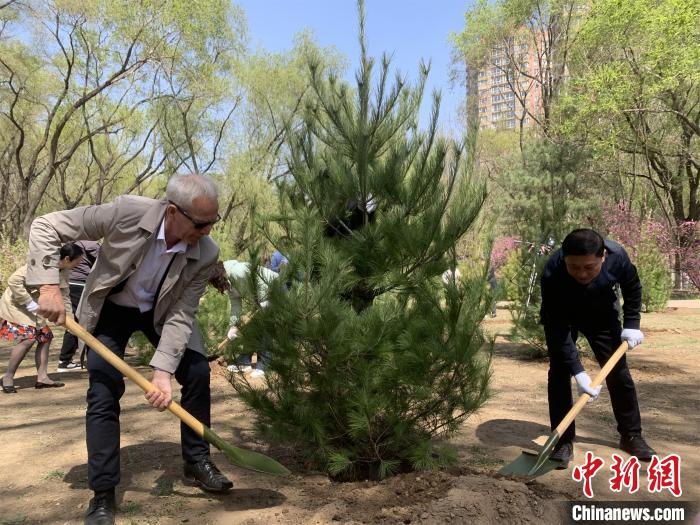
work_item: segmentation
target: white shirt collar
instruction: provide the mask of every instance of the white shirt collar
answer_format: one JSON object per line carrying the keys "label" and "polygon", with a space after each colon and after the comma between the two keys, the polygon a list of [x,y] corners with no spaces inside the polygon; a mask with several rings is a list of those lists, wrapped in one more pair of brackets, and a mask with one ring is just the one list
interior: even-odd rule
{"label": "white shirt collar", "polygon": [[[184,253],[187,249],[187,243],[181,239],[180,241],[170,248],[166,249],[165,253]],[[164,242],[165,244],[165,218],[161,223],[158,235],[156,239]]]}

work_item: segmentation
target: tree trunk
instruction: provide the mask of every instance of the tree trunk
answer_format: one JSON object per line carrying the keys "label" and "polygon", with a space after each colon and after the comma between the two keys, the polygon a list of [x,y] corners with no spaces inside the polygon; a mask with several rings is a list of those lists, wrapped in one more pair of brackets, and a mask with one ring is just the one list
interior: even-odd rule
{"label": "tree trunk", "polygon": [[683,290],[682,271],[681,256],[678,252],[674,256],[673,266],[674,284],[674,291],[679,291]]}

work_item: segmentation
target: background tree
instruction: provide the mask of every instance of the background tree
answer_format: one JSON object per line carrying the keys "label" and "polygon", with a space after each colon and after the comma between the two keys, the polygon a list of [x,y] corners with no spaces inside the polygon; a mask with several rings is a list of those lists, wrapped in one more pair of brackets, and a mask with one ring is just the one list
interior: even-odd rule
{"label": "background tree", "polygon": [[[67,1],[20,5],[14,22],[25,37],[0,41],[0,103],[3,109],[0,129],[5,147],[1,164],[0,196],[6,204],[3,230],[13,238],[26,229],[39,210],[103,200],[118,177],[130,178],[129,184],[117,184],[119,192],[132,190],[159,172],[168,160],[186,146],[191,164],[198,151],[190,134],[185,133],[180,140],[165,140],[170,107],[180,108],[181,129],[187,129],[188,119],[182,119],[182,108],[191,102],[183,93],[196,91],[195,80],[204,84],[215,79],[235,51],[235,44],[240,35],[228,24],[235,20],[227,3],[216,0],[200,0],[193,9],[192,2],[153,1],[136,4],[124,1],[87,3]],[[56,185],[62,202],[46,202],[45,195],[51,185]],[[179,70],[177,99],[166,87]],[[216,152],[216,140],[208,147]],[[206,137],[200,137],[200,144],[207,144]]]}
{"label": "background tree", "polygon": [[[530,121],[546,136],[551,136],[554,106],[566,80],[571,46],[574,41],[584,5],[578,0],[480,0],[465,15],[465,29],[460,33],[452,36],[455,49],[453,57],[460,62],[464,59],[470,68],[477,68],[481,73],[490,70],[501,74],[507,86],[500,95],[511,94],[517,103],[521,150],[523,146],[526,119]],[[478,92],[479,97],[493,97],[493,93]],[[475,97],[477,92],[470,92],[468,97]]]}
{"label": "background tree", "polygon": [[[435,97],[433,119],[427,132],[417,130],[417,116],[428,68],[422,67],[419,85],[412,89],[401,76],[389,84],[389,60],[384,56],[372,90],[373,61],[366,56],[363,5],[360,1],[361,62],[355,91],[333,75],[323,76],[317,60],[309,63],[312,94],[301,128],[290,133],[289,176],[280,182],[281,211],[276,220],[282,235],[267,233],[292,262],[272,286],[268,307],[260,311],[243,329],[236,348],[250,351],[267,345],[271,357],[266,369],[268,389],[255,389],[244,379],[233,381],[236,389],[257,414],[256,428],[271,441],[290,445],[339,479],[381,478],[409,468],[430,468],[446,464],[453,454],[431,443],[434,436],[450,434],[486,400],[490,364],[479,325],[489,304],[484,292],[485,267],[477,278],[441,286],[440,275],[455,259],[455,244],[473,225],[484,199],[484,188],[471,177],[472,152],[435,136],[439,97]],[[283,284],[295,280],[288,291]]]}
{"label": "background tree", "polygon": [[276,182],[289,173],[286,163],[288,133],[301,125],[303,110],[311,93],[307,71],[308,57],[318,59],[321,70],[340,74],[345,68],[345,59],[333,48],[320,48],[309,33],[302,32],[296,37],[294,46],[289,52],[275,53],[257,50],[238,63],[235,71],[237,80],[241,88],[242,102],[236,121],[230,129],[231,138],[226,150],[225,183],[222,188],[222,216],[224,220],[224,235],[229,241],[223,250],[226,257],[241,256],[256,240],[256,229],[253,218],[256,212],[265,214],[277,209]]}
{"label": "background tree", "polygon": [[[602,0],[594,3],[582,28],[573,63],[570,93],[562,104],[567,117],[562,128],[574,137],[591,145],[598,156],[612,161],[598,166],[598,170],[609,179],[623,180],[628,191],[624,205],[638,210],[642,217],[649,208],[666,221],[672,231],[679,253],[695,245],[694,237],[686,224],[700,220],[700,204],[698,192],[700,184],[700,33],[698,26],[700,7],[697,2],[634,0],[622,3],[612,0]],[[676,287],[681,283],[680,273],[683,269],[683,258],[676,256]]]}
{"label": "background tree", "polygon": [[571,230],[582,225],[595,225],[601,222],[597,215],[594,196],[587,194],[583,182],[578,176],[578,171],[586,157],[585,152],[571,145],[558,145],[542,140],[527,146],[524,165],[507,173],[506,180],[508,189],[502,206],[508,209],[508,231],[515,232],[520,240],[515,274],[511,276],[514,285],[513,328],[510,336],[516,341],[528,343],[530,355],[537,357],[547,355],[543,329],[540,323],[540,280],[545,263],[551,254]]}

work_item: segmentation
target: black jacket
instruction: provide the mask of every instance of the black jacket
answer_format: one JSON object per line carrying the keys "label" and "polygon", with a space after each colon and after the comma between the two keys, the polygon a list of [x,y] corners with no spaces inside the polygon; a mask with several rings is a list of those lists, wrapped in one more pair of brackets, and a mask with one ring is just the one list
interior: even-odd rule
{"label": "black jacket", "polygon": [[557,250],[549,259],[543,271],[541,282],[542,297],[541,314],[541,323],[552,326],[570,326],[584,330],[607,329],[615,325],[619,326],[619,304],[613,287],[619,283],[624,301],[623,308],[623,328],[639,329],[642,298],[642,288],[637,271],[623,247],[614,241],[605,240],[606,256],[600,273],[589,285],[581,285],[567,272],[561,249]]}

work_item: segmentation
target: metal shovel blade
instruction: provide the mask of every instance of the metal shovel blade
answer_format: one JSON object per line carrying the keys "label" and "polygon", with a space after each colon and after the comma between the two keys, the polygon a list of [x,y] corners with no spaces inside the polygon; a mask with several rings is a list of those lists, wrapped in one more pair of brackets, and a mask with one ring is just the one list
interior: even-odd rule
{"label": "metal shovel blade", "polygon": [[246,469],[264,473],[285,476],[290,474],[289,470],[275,460],[265,455],[248,449],[237,447],[225,441],[207,426],[204,426],[204,439],[223,452],[230,463]]}
{"label": "metal shovel blade", "polygon": [[[539,454],[534,454],[524,451],[522,455],[511,463],[499,470],[499,474],[514,474],[533,477],[538,476],[557,468],[562,463],[550,458],[559,439],[590,399],[590,394],[583,393],[550,435],[547,441]],[[612,369],[619,362],[629,346],[626,341],[622,341],[618,348],[605,364],[590,384],[590,388],[595,388],[603,382]]]}
{"label": "metal shovel blade", "polygon": [[522,454],[517,459],[501,468],[497,473],[503,475],[515,475],[533,477],[542,475],[560,466],[561,462],[557,460],[547,459],[537,466],[540,455],[529,451],[522,451]]}
{"label": "metal shovel blade", "polygon": [[558,431],[554,430],[542,448],[541,452],[537,454],[524,450],[520,457],[511,463],[503,467],[498,473],[501,474],[513,474],[534,477],[542,475],[560,466],[562,462],[558,460],[552,460],[550,457],[560,437]]}

